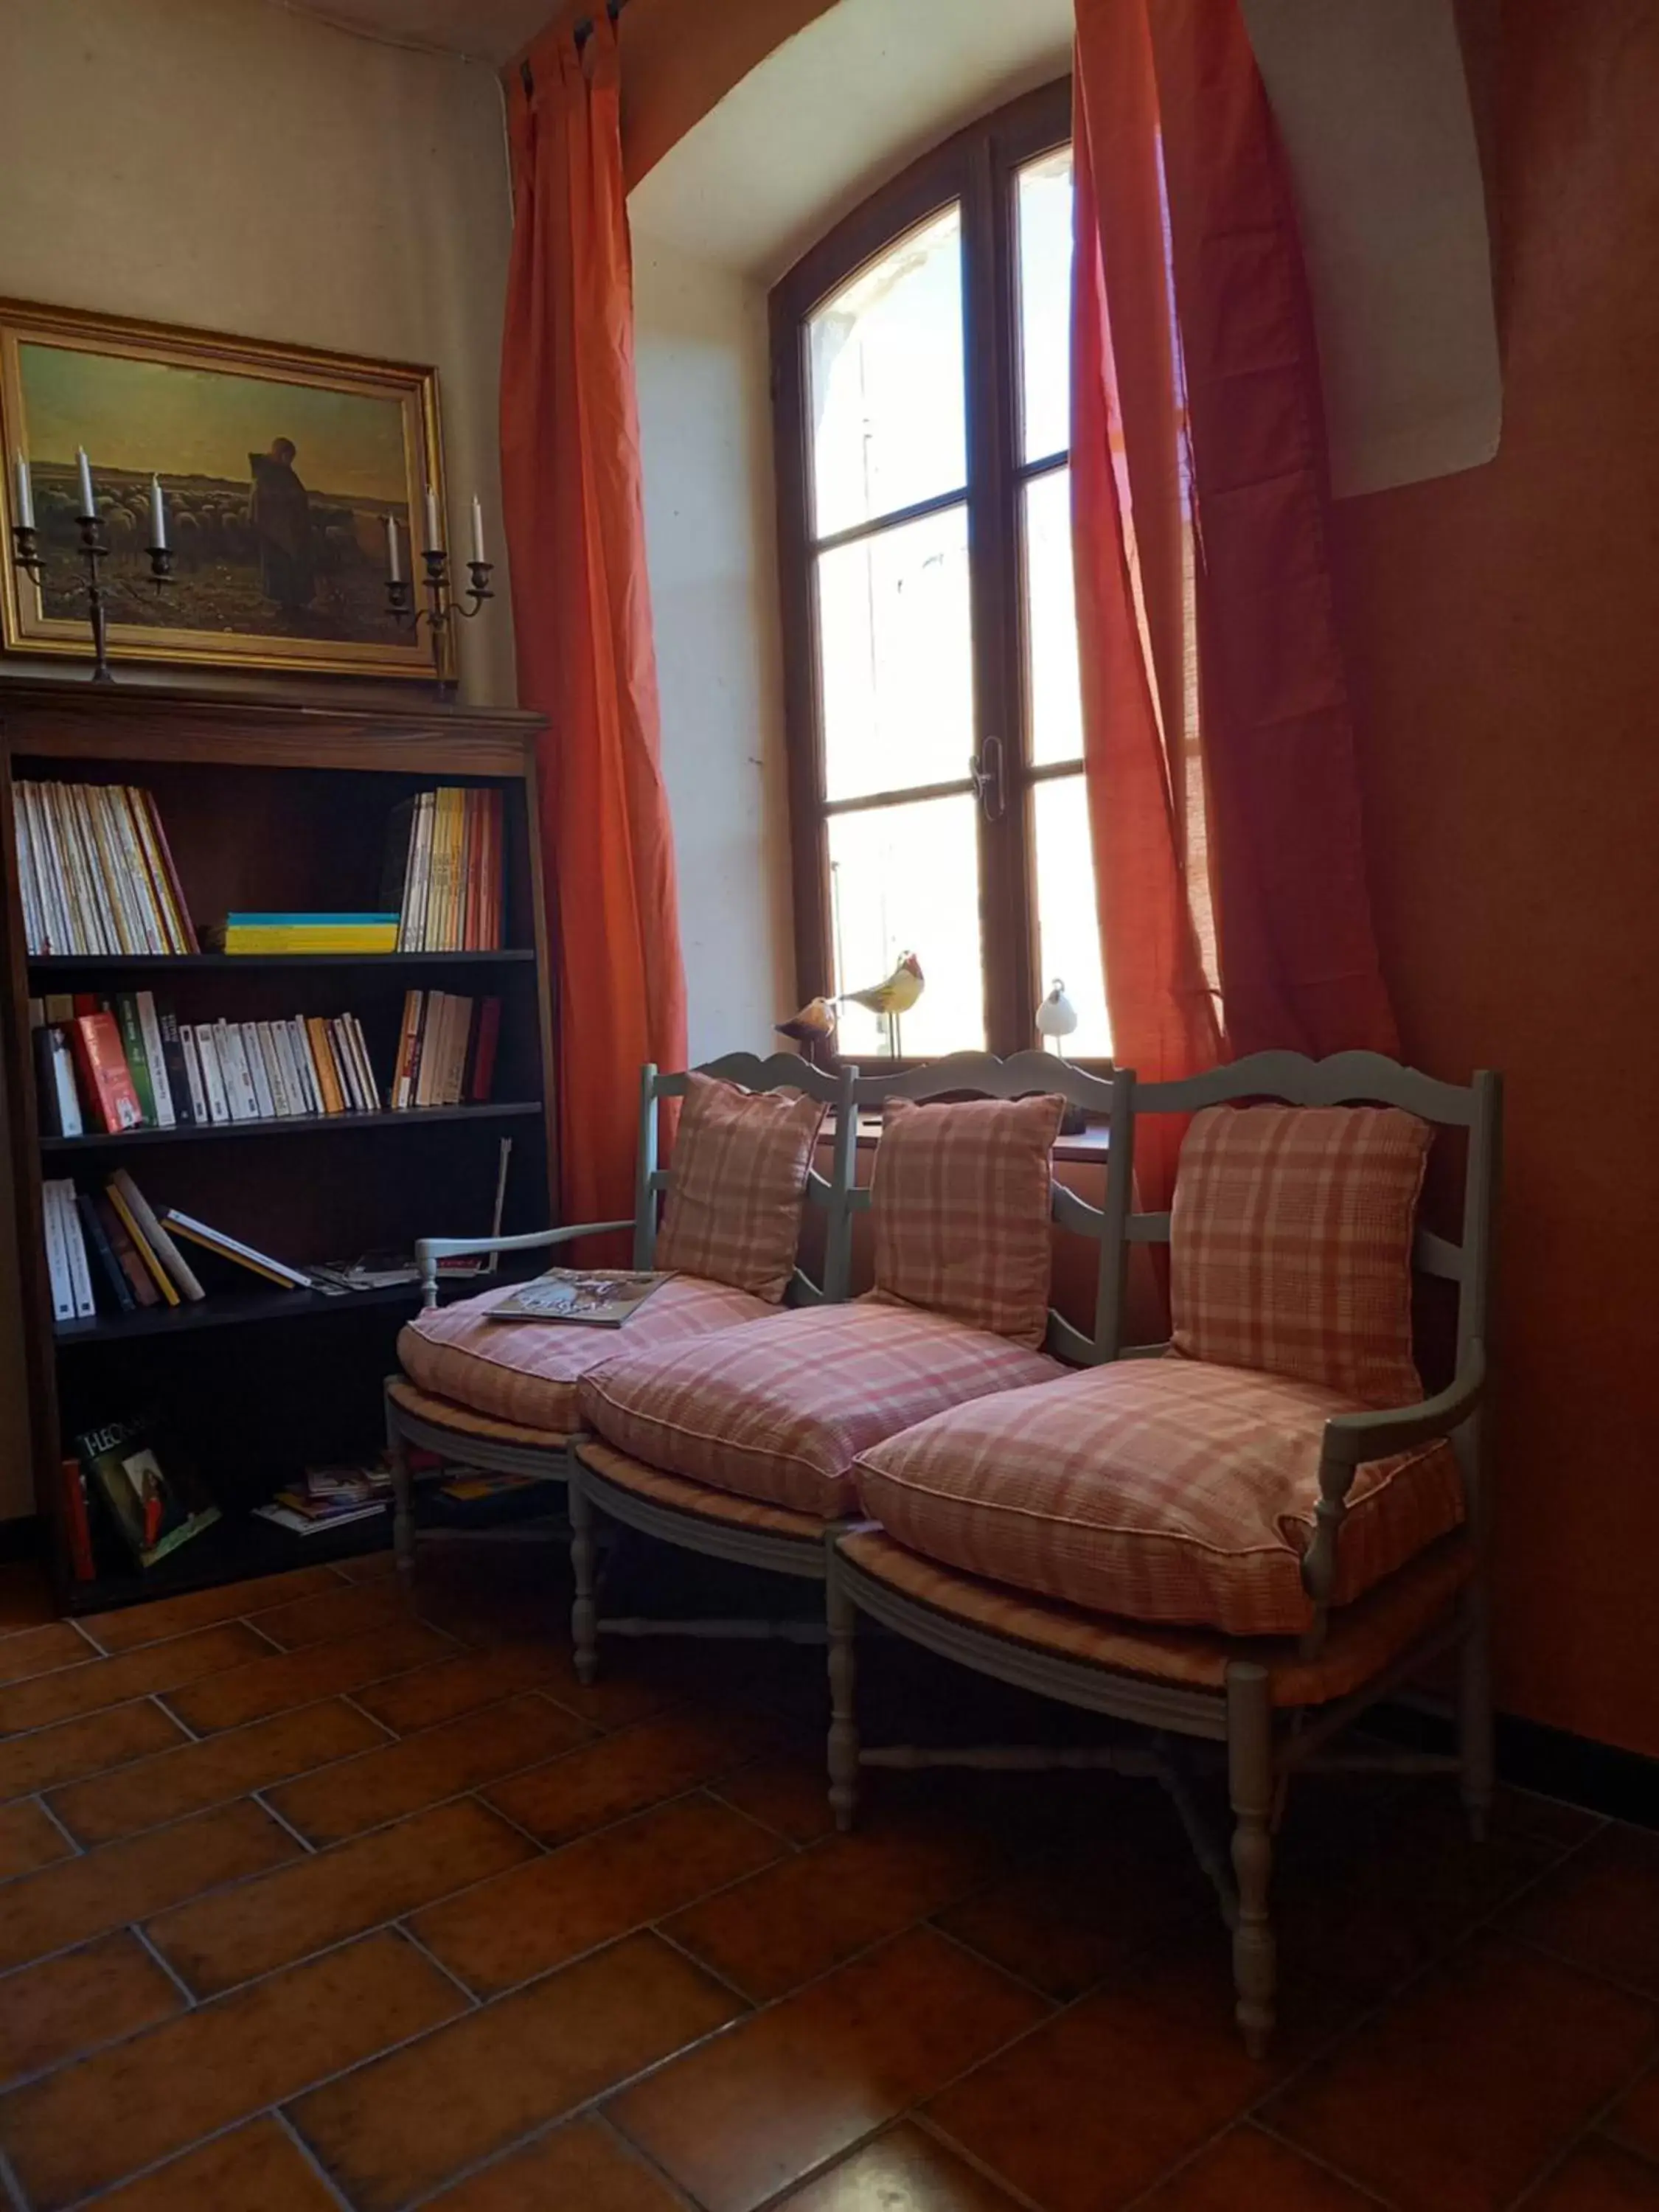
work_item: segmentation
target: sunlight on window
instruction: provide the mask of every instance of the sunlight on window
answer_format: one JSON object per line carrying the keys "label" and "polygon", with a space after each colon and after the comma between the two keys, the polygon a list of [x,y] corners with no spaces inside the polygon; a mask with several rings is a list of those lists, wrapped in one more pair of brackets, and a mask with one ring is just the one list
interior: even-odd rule
{"label": "sunlight on window", "polygon": [[1075,605],[1072,559],[1069,470],[1059,469],[1030,479],[1023,489],[1024,617],[1032,760],[1036,766],[1082,759],[1082,732]]}
{"label": "sunlight on window", "polygon": [[1080,774],[1039,782],[1033,788],[1040,968],[1044,992],[1054,980],[1061,979],[1080,1018],[1077,1030],[1064,1042],[1067,1057],[1090,1058],[1110,1055],[1111,1035],[1105,1000],[1085,784]]}
{"label": "sunlight on window", "polygon": [[954,204],[908,234],[811,315],[808,326],[815,538],[822,538],[963,485],[966,478],[960,213]]}
{"label": "sunlight on window", "polygon": [[1069,445],[1069,354],[1070,294],[1073,248],[1073,161],[1069,144],[1021,168],[1018,179],[1020,342],[1022,365],[1022,458],[1029,462],[1066,450]]}
{"label": "sunlight on window", "polygon": [[[921,1000],[899,1023],[898,1048],[907,1058],[985,1046],[976,854],[976,808],[971,798],[964,795],[831,816],[828,824],[835,990],[863,988],[883,981],[906,951],[917,955],[926,981]],[[878,1060],[889,1051],[886,1024],[857,1006],[842,1008],[838,1049],[853,1060]]]}

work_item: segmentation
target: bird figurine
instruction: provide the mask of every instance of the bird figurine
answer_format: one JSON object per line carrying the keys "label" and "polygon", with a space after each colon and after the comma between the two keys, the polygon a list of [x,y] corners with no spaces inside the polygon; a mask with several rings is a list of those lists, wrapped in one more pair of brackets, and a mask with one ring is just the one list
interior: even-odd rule
{"label": "bird figurine", "polygon": [[1054,978],[1048,992],[1036,1011],[1035,1022],[1037,1031],[1043,1039],[1054,1038],[1059,1056],[1064,1060],[1064,1048],[1060,1041],[1076,1030],[1079,1019],[1076,1008],[1066,994],[1063,980]]}
{"label": "bird figurine", "polygon": [[878,985],[840,994],[836,1004],[860,1006],[883,1019],[887,1028],[889,1053],[893,1057],[899,1056],[899,1018],[916,1005],[926,985],[920,962],[913,951],[903,952],[890,974]]}
{"label": "bird figurine", "polygon": [[808,1001],[787,1019],[775,1024],[775,1032],[798,1043],[809,1063],[816,1065],[817,1050],[830,1043],[837,1028],[837,1018],[833,1003],[821,995]]}

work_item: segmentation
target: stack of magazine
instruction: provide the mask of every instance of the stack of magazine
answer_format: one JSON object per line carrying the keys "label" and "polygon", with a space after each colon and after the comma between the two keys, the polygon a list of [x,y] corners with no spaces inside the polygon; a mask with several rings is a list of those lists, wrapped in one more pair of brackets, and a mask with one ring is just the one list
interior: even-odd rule
{"label": "stack of magazine", "polygon": [[391,1475],[383,1465],[320,1466],[306,1471],[297,1482],[277,1492],[272,1500],[255,1509],[256,1516],[303,1537],[384,1514],[391,1498]]}

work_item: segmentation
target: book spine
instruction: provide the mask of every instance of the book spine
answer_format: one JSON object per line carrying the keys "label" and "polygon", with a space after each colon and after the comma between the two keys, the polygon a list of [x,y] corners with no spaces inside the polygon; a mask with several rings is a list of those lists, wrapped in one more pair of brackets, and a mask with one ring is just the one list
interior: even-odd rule
{"label": "book spine", "polygon": [[181,1029],[173,1007],[161,1002],[155,1006],[155,1017],[170,1100],[178,1126],[193,1125],[198,1119],[195,1106],[195,1096],[184,1050]]}
{"label": "book spine", "polygon": [[176,1209],[167,1209],[161,1218],[168,1228],[187,1237],[204,1249],[251,1267],[287,1287],[310,1288],[310,1279],[305,1273]]}
{"label": "book spine", "polygon": [[84,1235],[120,1312],[130,1312],[135,1310],[135,1300],[123,1266],[114,1252],[92,1195],[78,1192],[76,1201]]}
{"label": "book spine", "polygon": [[158,1304],[161,1296],[144,1261],[106,1192],[93,1194],[93,1207],[126,1279],[137,1306],[150,1308]]}
{"label": "book spine", "polygon": [[289,1018],[287,1027],[307,1103],[307,1111],[313,1115],[321,1115],[327,1110],[322,1095],[319,1073],[315,1064],[308,1030],[303,1017]]}
{"label": "book spine", "polygon": [[135,994],[123,992],[115,995],[113,1005],[118,1024],[123,1051],[145,1127],[158,1127],[156,1102],[146,1053],[144,1036]]}
{"label": "book spine", "polygon": [[277,1046],[275,1024],[262,1019],[256,1025],[257,1036],[275,1111],[278,1118],[291,1118],[301,1110],[290,1088],[288,1073]]}
{"label": "book spine", "polygon": [[351,1040],[356,1053],[368,1110],[383,1111],[385,1102],[369,1053],[367,1038],[358,1018],[353,1012],[346,1017]]}
{"label": "book spine", "polygon": [[193,1026],[188,1024],[177,1024],[178,1038],[185,1088],[189,1096],[191,1122],[197,1126],[204,1126],[210,1121],[210,1115]]}
{"label": "book spine", "polygon": [[41,951],[47,955],[62,956],[70,951],[70,939],[62,899],[47,811],[39,783],[30,782],[18,786],[30,833],[30,844],[43,910],[44,940]]}
{"label": "book spine", "polygon": [[158,1127],[174,1127],[176,1117],[161,1030],[153,993],[142,990],[134,994],[137,1013],[143,1043],[143,1051],[150,1083]]}
{"label": "book spine", "polygon": [[64,1518],[68,1538],[71,1573],[76,1581],[91,1581],[96,1575],[84,1478],[77,1460],[67,1457],[59,1462],[64,1502]]}
{"label": "book spine", "polygon": [[53,1041],[55,1031],[42,1022],[35,1024],[31,1030],[31,1042],[34,1065],[38,1113],[42,1133],[54,1137],[64,1135],[61,1103],[58,1095]]}
{"label": "book spine", "polygon": [[500,787],[492,787],[489,794],[489,845],[487,921],[484,949],[499,950],[503,945],[505,874],[504,794]]}
{"label": "book spine", "polygon": [[414,1103],[418,1109],[432,1104],[442,1045],[442,1035],[447,994],[433,990],[427,994],[415,1076]]}
{"label": "book spine", "polygon": [[81,889],[88,915],[88,933],[93,951],[118,954],[123,949],[109,909],[108,894],[93,835],[86,787],[68,784],[64,789],[69,822],[81,872]]}
{"label": "book spine", "polygon": [[52,824],[52,847],[61,880],[64,908],[69,925],[70,954],[84,956],[104,949],[90,934],[90,926],[85,915],[80,881],[80,863],[71,830],[64,785],[52,781],[40,786],[41,798]]}
{"label": "book spine", "polygon": [[73,1182],[65,1179],[58,1183],[60,1214],[76,1319],[90,1319],[95,1316],[96,1308],[88,1253]]}
{"label": "book spine", "polygon": [[145,1237],[183,1296],[192,1302],[201,1300],[205,1294],[199,1282],[126,1170],[118,1169],[112,1179]]}
{"label": "book spine", "polygon": [[143,1226],[131,1209],[125,1194],[120,1188],[118,1177],[113,1177],[106,1184],[106,1194],[161,1299],[170,1307],[179,1304],[179,1291],[146,1236]]}
{"label": "book spine", "polygon": [[14,795],[14,834],[18,878],[24,915],[26,950],[30,956],[41,956],[46,951],[46,932],[42,915],[33,851],[31,826],[26,796],[26,787],[21,783],[15,787]]}
{"label": "book spine", "polygon": [[166,927],[165,908],[157,893],[152,860],[134,805],[135,793],[131,787],[117,787],[110,792],[110,800],[141,913],[148,950],[165,954],[179,951]]}
{"label": "book spine", "polygon": [[119,1034],[112,1014],[77,1012],[71,1025],[71,1040],[88,1102],[96,1109],[106,1133],[117,1133],[143,1126],[143,1116],[130,1070],[121,1049]]}
{"label": "book spine", "polygon": [[145,930],[138,915],[132,878],[118,841],[110,807],[106,786],[91,786],[82,790],[88,830],[104,898],[106,918],[123,951],[137,952],[150,949]]}
{"label": "book spine", "polygon": [[234,1122],[258,1119],[258,1104],[250,1070],[247,1066],[239,1026],[221,1019],[214,1024],[214,1040],[224,1081],[230,1118]]}
{"label": "book spine", "polygon": [[326,1022],[320,1017],[305,1018],[307,1037],[325,1111],[331,1115],[345,1111],[345,1101],[333,1063]]}
{"label": "book spine", "polygon": [[491,1098],[498,1045],[502,1000],[497,996],[483,1000],[466,1092],[470,1103],[486,1103]]}
{"label": "book spine", "polygon": [[337,1066],[350,1105],[356,1110],[368,1111],[368,1100],[357,1063],[355,1044],[347,1017],[343,1015],[330,1022],[330,1036]]}
{"label": "book spine", "polygon": [[418,989],[406,992],[395,1058],[390,1101],[392,1110],[406,1109],[411,1101],[415,1039],[418,1030],[423,995]]}
{"label": "book spine", "polygon": [[431,793],[423,792],[416,799],[413,823],[410,866],[404,892],[404,915],[399,938],[399,950],[419,951],[426,949],[424,933],[425,908],[429,872]]}
{"label": "book spine", "polygon": [[447,1036],[440,1103],[447,1105],[461,1103],[464,1096],[465,1075],[474,1004],[471,997],[460,996],[453,1000]]}
{"label": "book spine", "polygon": [[201,1077],[208,1121],[215,1124],[223,1124],[231,1119],[226,1081],[213,1030],[210,1024],[197,1024],[191,1033]]}
{"label": "book spine", "polygon": [[133,794],[137,817],[148,829],[150,840],[160,863],[161,878],[167,888],[168,903],[179,941],[178,948],[183,954],[194,955],[199,951],[199,944],[157,804],[150,792],[134,788]]}
{"label": "book spine", "polygon": [[273,1046],[283,1072],[284,1085],[289,1098],[293,1116],[303,1116],[312,1112],[307,1089],[298,1061],[290,1023],[280,1018],[270,1023]]}
{"label": "book spine", "polygon": [[270,1119],[276,1116],[275,1104],[259,1043],[257,1024],[244,1021],[240,1026],[242,1049],[252,1080],[258,1118]]}
{"label": "book spine", "polygon": [[75,1319],[76,1308],[64,1231],[62,1188],[59,1182],[48,1180],[42,1184],[45,1238],[54,1322],[67,1322]]}

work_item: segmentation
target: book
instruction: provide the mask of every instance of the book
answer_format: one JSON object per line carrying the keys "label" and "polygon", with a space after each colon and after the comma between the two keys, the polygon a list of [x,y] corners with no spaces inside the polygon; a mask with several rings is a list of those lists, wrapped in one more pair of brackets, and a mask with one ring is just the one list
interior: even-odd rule
{"label": "book", "polygon": [[75,1298],[64,1236],[61,1185],[49,1179],[42,1184],[42,1211],[49,1282],[54,1322],[68,1322],[76,1317]]}
{"label": "book", "polygon": [[258,1119],[258,1100],[240,1026],[222,1019],[214,1024],[214,1041],[224,1079],[230,1118],[234,1122]]}
{"label": "book", "polygon": [[89,1581],[94,1577],[96,1569],[93,1550],[84,1474],[77,1459],[67,1456],[60,1463],[60,1474],[64,1498],[64,1522],[67,1534],[71,1573],[76,1581]]}
{"label": "book", "polygon": [[487,1318],[495,1322],[539,1322],[620,1328],[660,1284],[671,1279],[667,1272],[653,1271],[554,1269],[524,1284],[507,1299],[489,1310]]}
{"label": "book", "polygon": [[312,1058],[325,1110],[331,1115],[346,1111],[346,1100],[333,1060],[326,1022],[321,1017],[307,1017],[305,1023]]}
{"label": "book", "polygon": [[92,1195],[82,1191],[76,1195],[76,1204],[87,1243],[97,1265],[100,1279],[105,1285],[118,1313],[135,1311],[137,1300],[122,1262],[115,1252]]}
{"label": "book", "polygon": [[280,1498],[254,1508],[253,1515],[301,1536],[308,1536],[349,1523],[384,1515],[387,1510],[387,1500],[377,1499],[356,1505],[343,1511],[322,1515],[308,1515]]}
{"label": "book", "polygon": [[148,854],[151,855],[155,882],[162,888],[176,951],[191,955],[198,953],[200,946],[160,812],[152,793],[132,787],[127,793]]}
{"label": "book", "polygon": [[154,797],[131,786],[21,781],[15,786],[15,816],[20,895],[24,915],[27,951],[33,957],[114,956],[195,951],[196,943]]}
{"label": "book", "polygon": [[276,1107],[257,1025],[250,1021],[240,1024],[241,1053],[252,1082],[256,1118],[268,1119],[276,1118]]}
{"label": "book", "polygon": [[112,1180],[106,1185],[106,1194],[161,1300],[169,1306],[179,1306],[181,1297],[172,1276],[162,1264],[123,1192]]}
{"label": "book", "polygon": [[501,1011],[501,999],[493,996],[482,1000],[466,1080],[466,1097],[469,1103],[485,1103],[491,1099]]}
{"label": "book", "polygon": [[85,1238],[72,1181],[63,1178],[52,1186],[56,1195],[74,1316],[77,1320],[94,1318],[96,1310]]}
{"label": "book", "polygon": [[133,1221],[178,1290],[188,1301],[198,1302],[205,1296],[203,1286],[125,1169],[115,1170],[107,1187],[118,1207],[125,1201],[125,1213]]}
{"label": "book", "polygon": [[296,1044],[291,1022],[280,1018],[271,1024],[273,1042],[295,1116],[310,1115],[317,1111],[307,1078],[308,1056],[303,1060]]}
{"label": "book", "polygon": [[149,1065],[145,1039],[136,995],[131,993],[117,993],[112,1003],[119,1027],[122,1048],[139,1105],[143,1126],[159,1127],[156,1100]]}
{"label": "book", "polygon": [[219,1512],[191,1480],[164,1470],[147,1422],[122,1419],[86,1431],[74,1439],[74,1448],[89,1490],[99,1497],[138,1566],[148,1569],[220,1519]]}
{"label": "book", "polygon": [[171,1006],[157,1002],[155,1013],[170,1103],[177,1126],[193,1126],[198,1119],[196,1106],[197,1086],[192,1085],[183,1048],[181,1027]]}
{"label": "book", "polygon": [[91,1204],[111,1248],[125,1276],[137,1306],[153,1307],[161,1302],[161,1293],[146,1264],[106,1193],[92,1194]]}
{"label": "book", "polygon": [[152,992],[140,991],[133,994],[158,1127],[175,1127],[176,1117],[163,1047],[163,1041]]}
{"label": "book", "polygon": [[45,1133],[56,1136],[73,1137],[83,1134],[83,1122],[70,1045],[66,1030],[58,1024],[41,1021],[32,1030],[40,1121]]}
{"label": "book", "polygon": [[312,1288],[310,1276],[174,1208],[167,1208],[159,1216],[160,1224],[167,1232],[174,1232],[193,1243],[283,1288],[303,1290]]}
{"label": "book", "polygon": [[191,1036],[201,1077],[209,1122],[221,1125],[232,1119],[226,1082],[213,1025],[197,1024]]}
{"label": "book", "polygon": [[120,1034],[114,1016],[106,1012],[77,1012],[70,1025],[71,1042],[87,1101],[95,1111],[106,1133],[118,1133],[143,1126],[143,1113],[121,1044]]}
{"label": "book", "polygon": [[202,1069],[197,1049],[194,1029],[191,1024],[177,1024],[178,1035],[190,1103],[191,1121],[198,1126],[205,1126],[211,1119],[223,1119],[222,1115],[210,1116]]}
{"label": "book", "polygon": [[304,955],[391,952],[398,950],[399,918],[396,911],[356,914],[319,915],[231,914],[222,925],[208,933],[210,942],[228,955],[262,953],[295,953]]}

